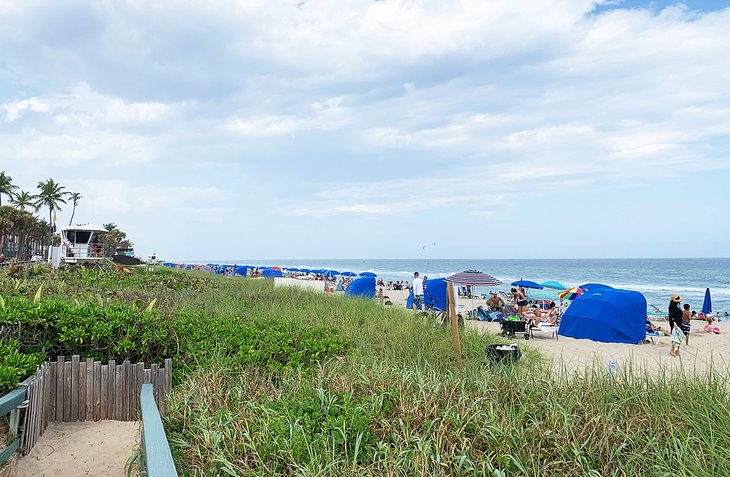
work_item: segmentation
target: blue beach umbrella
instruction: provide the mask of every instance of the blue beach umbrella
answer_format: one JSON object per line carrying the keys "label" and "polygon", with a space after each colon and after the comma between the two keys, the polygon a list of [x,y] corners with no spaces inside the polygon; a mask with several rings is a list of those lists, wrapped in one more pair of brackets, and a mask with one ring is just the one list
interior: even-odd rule
{"label": "blue beach umbrella", "polygon": [[353,272],[349,271],[344,271],[340,273],[340,275],[345,276],[351,277],[354,276],[358,275]]}
{"label": "blue beach umbrella", "polygon": [[598,283],[588,283],[580,286],[579,288],[583,289],[583,291],[596,291],[600,289],[613,289],[613,287],[604,284]]}
{"label": "blue beach umbrella", "polygon": [[312,271],[312,270],[305,268],[300,268],[299,271],[303,273],[311,273]]}
{"label": "blue beach umbrella", "polygon": [[511,283],[512,286],[519,286],[525,288],[542,289],[543,287],[542,285],[533,281],[527,280],[520,280]]}
{"label": "blue beach umbrella", "polygon": [[712,312],[712,306],[710,290],[708,287],[706,290],[704,299],[701,312],[706,315]]}
{"label": "blue beach umbrella", "polygon": [[552,280],[550,281],[546,281],[541,283],[542,287],[558,290],[562,290],[560,291],[567,289],[567,287],[559,282]]}
{"label": "blue beach umbrella", "polygon": [[375,277],[378,275],[372,272],[362,272],[358,275],[365,277]]}

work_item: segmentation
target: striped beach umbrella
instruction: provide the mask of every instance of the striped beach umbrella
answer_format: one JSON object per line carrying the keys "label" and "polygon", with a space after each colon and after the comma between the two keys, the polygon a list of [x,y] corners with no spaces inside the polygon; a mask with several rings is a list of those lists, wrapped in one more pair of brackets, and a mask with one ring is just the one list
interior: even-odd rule
{"label": "striped beach umbrella", "polygon": [[465,271],[457,273],[445,278],[446,281],[453,283],[462,285],[483,286],[493,286],[500,285],[503,283],[491,275],[475,270],[465,270]]}
{"label": "striped beach umbrella", "polygon": [[572,300],[580,296],[584,293],[583,289],[579,287],[575,287],[566,290],[558,294],[559,300]]}

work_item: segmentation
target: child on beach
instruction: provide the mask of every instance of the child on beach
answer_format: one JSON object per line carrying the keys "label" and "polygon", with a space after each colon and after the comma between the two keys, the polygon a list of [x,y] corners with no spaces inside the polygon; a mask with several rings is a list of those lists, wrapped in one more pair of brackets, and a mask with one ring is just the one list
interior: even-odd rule
{"label": "child on beach", "polygon": [[672,347],[670,351],[670,356],[676,357],[680,357],[680,347],[681,343],[685,338],[684,334],[679,326],[675,326],[672,330]]}
{"label": "child on beach", "polygon": [[691,318],[690,305],[685,303],[683,307],[682,318],[682,331],[685,335],[686,341],[687,346],[689,341],[689,336],[691,329]]}

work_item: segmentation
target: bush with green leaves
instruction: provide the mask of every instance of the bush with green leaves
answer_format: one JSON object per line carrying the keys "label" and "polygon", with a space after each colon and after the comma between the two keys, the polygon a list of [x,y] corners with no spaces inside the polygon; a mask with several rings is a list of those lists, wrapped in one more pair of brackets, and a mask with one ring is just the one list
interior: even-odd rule
{"label": "bush with green leaves", "polygon": [[40,299],[38,295],[33,299],[11,296],[0,300],[0,337],[10,336],[16,339],[24,351],[41,353],[52,359],[59,355],[71,356],[75,354],[96,359],[126,358],[135,361],[156,361],[175,352],[176,348],[170,319],[154,311],[120,303],[103,303],[96,299],[83,302],[58,298]]}
{"label": "bush with green leaves", "polygon": [[42,353],[22,353],[19,349],[20,345],[17,340],[10,338],[0,339],[0,396],[17,387],[20,382],[35,371],[37,367],[46,358]]}
{"label": "bush with green leaves", "polygon": [[271,319],[265,320],[207,316],[201,312],[186,312],[175,318],[175,327],[179,342],[179,356],[189,364],[208,365],[214,360],[221,366],[262,366],[274,369],[295,368],[332,357],[343,352],[346,344],[334,329],[322,327],[302,327],[290,321],[279,319]]}

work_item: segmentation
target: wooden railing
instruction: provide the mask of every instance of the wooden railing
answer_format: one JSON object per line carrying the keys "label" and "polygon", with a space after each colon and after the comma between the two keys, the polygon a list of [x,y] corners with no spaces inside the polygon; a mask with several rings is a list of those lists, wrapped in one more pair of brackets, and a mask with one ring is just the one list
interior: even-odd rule
{"label": "wooden railing", "polygon": [[[117,365],[115,359],[104,365],[92,359],[83,360],[74,355],[68,363],[61,355],[57,360],[44,363],[37,370],[35,374],[21,383],[21,387],[0,398],[0,418],[10,413],[10,445],[0,451],[0,468],[17,449],[23,455],[27,455],[43,435],[51,422],[58,421],[139,420],[142,413],[141,391],[145,383],[149,383],[152,402],[156,401],[164,413],[164,399],[171,389],[172,377],[172,359],[164,359],[164,368],[152,363],[147,370],[143,363],[131,363],[126,360]],[[159,410],[155,404],[155,411],[159,417]],[[20,408],[24,409],[21,420]],[[0,434],[0,441],[6,437]],[[162,473],[162,476],[175,475]]]}
{"label": "wooden railing", "polygon": [[19,414],[19,407],[24,403],[26,395],[26,388],[18,388],[5,395],[0,397],[0,418],[10,413],[9,424],[9,435],[12,440],[10,444],[0,452],[0,469],[5,463],[20,446],[21,440],[18,436]]}
{"label": "wooden railing", "polygon": [[148,383],[142,385],[140,395],[142,422],[142,442],[143,454],[140,464],[148,477],[178,477],[155,398],[155,390],[153,384]]}

